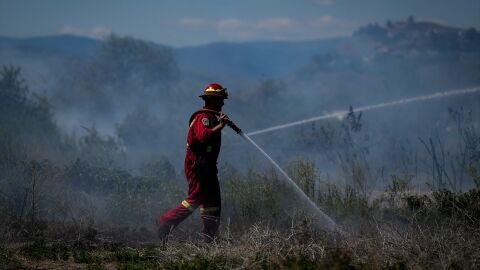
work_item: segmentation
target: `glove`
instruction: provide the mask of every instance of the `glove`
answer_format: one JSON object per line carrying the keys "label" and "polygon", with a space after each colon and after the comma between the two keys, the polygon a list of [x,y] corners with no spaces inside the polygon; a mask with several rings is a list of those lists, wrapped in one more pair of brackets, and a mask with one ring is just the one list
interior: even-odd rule
{"label": "glove", "polygon": [[220,115],[220,121],[224,126],[227,125],[232,128],[235,132],[240,134],[242,132],[240,128],[235,125],[229,118],[226,114],[222,113]]}
{"label": "glove", "polygon": [[224,125],[226,125],[230,123],[231,121],[227,115],[223,113],[220,113],[220,122]]}

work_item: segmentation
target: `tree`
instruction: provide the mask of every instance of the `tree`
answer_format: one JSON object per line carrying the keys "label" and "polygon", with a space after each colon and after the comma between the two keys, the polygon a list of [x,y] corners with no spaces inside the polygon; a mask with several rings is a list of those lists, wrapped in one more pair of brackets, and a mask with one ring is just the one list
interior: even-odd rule
{"label": "tree", "polygon": [[159,120],[152,115],[150,113],[146,108],[138,106],[135,110],[126,116],[122,123],[116,126],[116,134],[123,142],[129,151],[134,150],[152,150],[152,145],[159,146],[161,141],[166,135]]}
{"label": "tree", "polygon": [[125,103],[136,105],[135,101],[154,100],[166,95],[172,89],[171,84],[179,79],[180,72],[171,49],[167,47],[129,37],[120,37],[113,35],[106,39],[92,61],[85,64],[78,72],[70,91],[66,92],[61,98],[69,106],[74,105],[93,110],[93,112],[108,113],[116,110],[118,106],[124,107]]}
{"label": "tree", "polygon": [[120,84],[124,84],[129,80],[133,80],[140,83],[145,86],[156,82],[177,80],[179,76],[179,71],[170,48],[128,37],[119,37],[112,34],[104,43],[98,54],[94,63],[94,69],[102,73],[98,74],[102,80],[108,80]]}
{"label": "tree", "polygon": [[21,68],[10,66],[3,66],[0,73],[0,141],[5,142],[0,146],[2,154],[9,153],[13,155],[21,150],[19,149],[12,149],[11,146],[14,145],[28,150],[30,154],[41,155],[51,152],[56,151],[61,144],[61,135],[54,121],[51,106],[48,100],[44,97],[39,95],[31,94],[25,81],[21,76]]}

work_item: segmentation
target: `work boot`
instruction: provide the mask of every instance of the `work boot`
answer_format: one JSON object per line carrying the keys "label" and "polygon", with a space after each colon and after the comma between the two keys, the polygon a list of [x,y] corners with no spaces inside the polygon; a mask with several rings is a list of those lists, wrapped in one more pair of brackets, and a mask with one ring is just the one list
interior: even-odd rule
{"label": "work boot", "polygon": [[216,235],[219,225],[220,219],[218,216],[214,216],[202,214],[201,216],[203,225],[202,228],[202,235],[205,243],[209,243],[210,244],[214,242],[216,237]]}
{"label": "work boot", "polygon": [[158,236],[161,242],[162,247],[165,247],[168,241],[168,237],[170,233],[171,229],[170,226],[159,226],[158,232]]}

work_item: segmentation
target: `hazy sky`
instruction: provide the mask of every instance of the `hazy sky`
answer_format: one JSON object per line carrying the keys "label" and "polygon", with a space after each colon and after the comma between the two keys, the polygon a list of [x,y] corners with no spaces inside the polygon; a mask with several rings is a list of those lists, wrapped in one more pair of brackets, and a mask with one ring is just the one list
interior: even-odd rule
{"label": "hazy sky", "polygon": [[278,40],[303,40],[348,35],[359,26],[374,22],[385,23],[386,19],[397,20],[405,19],[411,14],[418,20],[429,20],[456,26],[480,28],[480,0],[255,0],[162,0],[96,0],[0,0],[0,36],[25,37],[65,33],[97,37],[101,37],[113,32],[120,35],[127,35],[173,46],[187,46],[219,41]]}

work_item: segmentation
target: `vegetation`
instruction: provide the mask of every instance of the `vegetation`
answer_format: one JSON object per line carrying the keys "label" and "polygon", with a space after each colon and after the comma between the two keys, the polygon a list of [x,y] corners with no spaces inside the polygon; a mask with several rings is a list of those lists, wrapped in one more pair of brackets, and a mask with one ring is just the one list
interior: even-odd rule
{"label": "vegetation", "polygon": [[[474,269],[480,267],[480,137],[476,103],[467,99],[441,105],[429,115],[419,115],[414,109],[390,120],[387,111],[379,116],[358,114],[352,106],[345,117],[305,126],[292,131],[284,130],[266,138],[258,138],[259,145],[273,148],[288,173],[311,201],[337,222],[338,231],[326,231],[322,220],[276,171],[260,165],[260,159],[245,149],[234,148],[231,137],[224,136],[225,163],[219,165],[222,194],[222,223],[218,237],[211,246],[201,242],[197,212],[174,231],[166,245],[159,243],[156,234],[156,222],[159,214],[180,202],[186,194],[186,182],[177,165],[182,157],[187,116],[177,112],[192,105],[183,101],[189,86],[179,82],[181,75],[170,49],[136,39],[113,36],[107,39],[94,57],[76,68],[75,77],[65,83],[63,94],[51,97],[31,92],[18,67],[3,67],[0,73],[0,268],[175,269],[410,269],[425,268]],[[340,89],[337,95],[349,95],[342,89],[359,90],[347,84],[386,85],[373,79],[379,77],[400,78],[416,87],[428,77],[421,74],[449,62],[433,63],[436,58],[424,55],[423,65],[414,71],[408,69],[418,58],[401,35],[388,39],[389,34],[424,29],[412,19],[404,23],[370,26],[358,31],[353,38],[379,42],[380,46],[368,62],[359,51],[339,49],[333,54],[316,57],[309,71],[290,81],[263,79],[250,91],[243,92],[230,108],[242,116],[246,127],[254,128],[302,116],[314,106],[321,106],[305,92],[305,83],[299,83],[293,95],[289,89],[292,83],[309,76],[326,83],[315,95],[322,96],[323,105],[335,97],[324,95],[326,89]],[[105,117],[113,126],[111,135],[105,135],[94,124],[81,126],[82,135],[69,134],[57,126],[56,116],[80,112],[87,118]],[[453,48],[475,53],[469,49],[478,39],[476,30],[468,30],[458,39],[462,44]],[[429,129],[412,132],[408,125],[400,122],[402,117],[417,121]],[[468,85],[479,76],[458,77],[458,85]],[[395,95],[397,86],[394,79],[388,95]],[[452,50],[445,43],[434,51]],[[293,111],[286,115],[268,115],[272,112]],[[395,51],[381,51],[382,45]],[[407,74],[393,75],[401,69]],[[353,80],[337,80],[347,76]]]}
{"label": "vegetation", "polygon": [[[289,168],[297,182],[311,197],[313,192],[318,205],[338,221],[343,233],[326,232],[316,226],[316,221],[306,213],[297,197],[298,205],[285,202],[288,190],[273,173],[251,172],[245,175],[238,174],[224,183],[225,211],[219,238],[211,245],[204,244],[195,234],[197,220],[190,219],[175,232],[166,246],[159,245],[151,229],[141,227],[148,223],[147,215],[160,213],[153,206],[144,203],[160,200],[167,206],[179,198],[162,198],[159,194],[176,193],[180,191],[158,191],[162,188],[143,181],[134,184],[118,183],[108,207],[113,222],[101,225],[94,213],[82,213],[95,221],[90,223],[73,219],[56,222],[42,218],[18,220],[36,230],[25,232],[26,228],[5,224],[3,233],[2,264],[9,268],[31,266],[57,268],[84,266],[95,269],[105,269],[113,267],[124,269],[213,269],[248,268],[347,269],[379,268],[392,269],[423,268],[457,268],[461,269],[478,267],[479,250],[480,190],[477,188],[465,193],[457,193],[446,190],[437,191],[427,194],[420,194],[408,189],[406,183],[394,178],[390,187],[373,201],[351,187],[342,188],[330,183],[322,182],[322,193],[315,189],[309,191],[313,181],[321,181],[314,176],[314,169],[309,162],[297,161]],[[117,178],[113,173],[111,179]]]}

